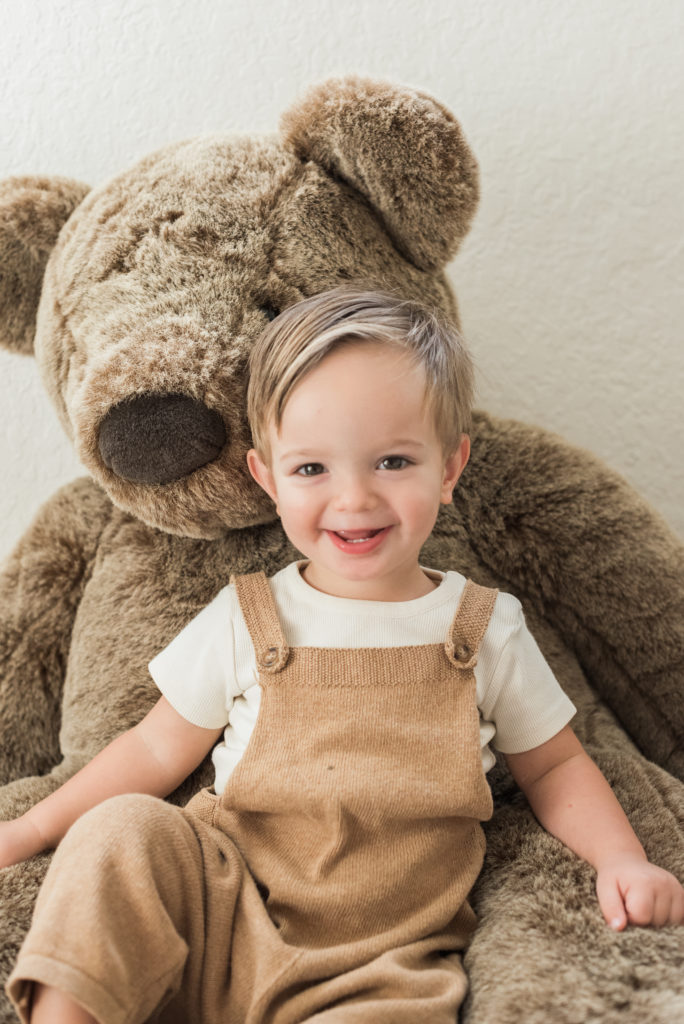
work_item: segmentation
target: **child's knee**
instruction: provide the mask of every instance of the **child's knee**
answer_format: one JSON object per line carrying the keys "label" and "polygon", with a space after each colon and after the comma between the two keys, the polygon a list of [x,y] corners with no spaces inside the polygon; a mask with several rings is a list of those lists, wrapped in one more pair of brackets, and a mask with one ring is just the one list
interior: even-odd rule
{"label": "child's knee", "polygon": [[177,830],[181,816],[178,809],[160,799],[144,794],[125,794],[112,797],[95,806],[80,817],[69,830],[60,845],[60,855],[67,855],[71,849],[78,849],[80,859],[87,850],[97,851],[97,856],[102,857],[108,851],[115,855],[125,851],[129,857],[152,842],[157,843],[161,837]]}

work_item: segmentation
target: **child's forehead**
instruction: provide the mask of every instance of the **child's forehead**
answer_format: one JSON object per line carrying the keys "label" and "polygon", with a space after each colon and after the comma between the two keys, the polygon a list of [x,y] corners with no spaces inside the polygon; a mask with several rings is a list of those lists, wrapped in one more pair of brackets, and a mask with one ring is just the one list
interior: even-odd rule
{"label": "child's forehead", "polygon": [[353,362],[331,359],[326,366],[322,363],[293,390],[282,410],[279,424],[270,424],[280,442],[310,438],[312,443],[353,443],[357,446],[380,445],[413,439],[425,443],[427,436],[432,434],[432,414],[425,401],[425,375],[415,373],[415,367],[394,361],[376,360],[371,367],[364,359]]}
{"label": "child's forehead", "polygon": [[292,389],[283,408],[285,414],[288,405],[319,404],[324,410],[330,402],[344,409],[344,402],[355,409],[357,415],[366,408],[371,413],[379,403],[395,417],[412,415],[415,409],[422,403],[426,387],[426,376],[423,367],[407,352],[396,347],[365,344],[350,346],[334,350],[307,372]]}
{"label": "child's forehead", "polygon": [[426,370],[413,353],[395,343],[387,342],[352,340],[331,350],[302,375],[290,392],[288,400],[299,390],[314,391],[318,389],[338,393],[343,392],[351,398],[377,388],[379,394],[394,384],[408,385],[412,391],[423,394],[426,384]]}
{"label": "child's forehead", "polygon": [[[274,445],[282,451],[283,445],[303,448],[302,438],[309,438],[318,445],[337,431],[350,444],[353,437],[357,447],[369,439],[386,445],[417,436],[424,440],[427,433],[432,441],[435,424],[429,396],[425,369],[412,352],[393,341],[347,339],[344,344],[334,348],[303,374],[286,394],[279,408],[277,402],[264,414],[263,428],[268,437],[264,439],[270,450]],[[362,436],[365,428],[369,438]]]}

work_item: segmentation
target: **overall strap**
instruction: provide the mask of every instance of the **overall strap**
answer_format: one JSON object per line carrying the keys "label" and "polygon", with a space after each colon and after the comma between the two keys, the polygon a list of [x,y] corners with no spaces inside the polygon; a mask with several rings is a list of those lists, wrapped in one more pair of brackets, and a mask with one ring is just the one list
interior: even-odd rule
{"label": "overall strap", "polygon": [[241,611],[255,650],[257,665],[262,672],[277,673],[285,664],[289,655],[289,649],[284,637],[268,579],[262,571],[250,574],[231,577],[231,582],[235,587]]}
{"label": "overall strap", "polygon": [[475,584],[472,580],[467,580],[459,605],[451,625],[445,645],[447,657],[458,669],[473,669],[477,661],[478,651],[492,614],[498,591]]}

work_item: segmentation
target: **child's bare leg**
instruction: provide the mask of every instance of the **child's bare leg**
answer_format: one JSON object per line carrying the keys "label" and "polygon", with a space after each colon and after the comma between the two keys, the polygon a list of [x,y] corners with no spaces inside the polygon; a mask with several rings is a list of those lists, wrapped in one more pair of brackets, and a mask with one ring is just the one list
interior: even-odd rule
{"label": "child's bare leg", "polygon": [[97,1020],[67,995],[58,989],[40,984],[36,984],[34,988],[30,1021],[34,1024],[97,1024]]}

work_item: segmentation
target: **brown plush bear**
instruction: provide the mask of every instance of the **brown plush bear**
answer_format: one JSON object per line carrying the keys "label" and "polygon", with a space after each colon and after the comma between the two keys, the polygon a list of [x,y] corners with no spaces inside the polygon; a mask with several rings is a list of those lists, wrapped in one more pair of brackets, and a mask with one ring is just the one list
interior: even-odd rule
{"label": "brown plush bear", "polygon": [[[444,270],[469,226],[478,199],[477,166],[450,111],[424,93],[357,78],[326,81],[285,113],[278,136],[261,137],[213,135],[167,147],[96,190],[59,178],[14,178],[0,185],[0,338],[5,347],[36,355],[49,394],[89,476],[64,487],[42,509],[4,568],[0,588],[0,817],[14,817],[59,785],[114,736],[140,719],[157,698],[146,664],[236,572],[280,569],[294,556],[268,501],[246,471],[245,367],[248,351],[270,317],[302,297],[352,280],[396,291],[458,316]],[[684,787],[674,776],[684,777],[684,551],[662,523],[621,480],[588,455],[537,429],[477,414],[471,461],[423,554],[424,562],[516,593],[552,667],[579,710],[574,726],[618,793],[652,861],[684,876]],[[492,1024],[673,1021],[684,1017],[684,929],[610,931],[595,899],[593,871],[539,827],[502,766],[492,773],[497,809],[489,826],[487,863],[471,899],[482,923],[465,959],[472,986],[462,1020]],[[26,929],[47,855],[0,872],[0,965],[6,977]],[[172,798],[181,803],[210,778],[206,764]],[[5,1002],[0,1020],[13,1019]]]}

